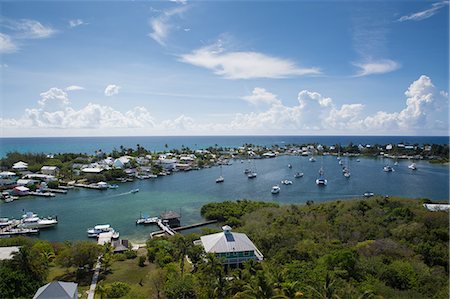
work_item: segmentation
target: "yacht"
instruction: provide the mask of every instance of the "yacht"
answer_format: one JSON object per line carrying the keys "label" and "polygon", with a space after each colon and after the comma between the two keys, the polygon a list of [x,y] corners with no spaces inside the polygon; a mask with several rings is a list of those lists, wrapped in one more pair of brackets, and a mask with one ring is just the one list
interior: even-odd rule
{"label": "yacht", "polygon": [[374,195],[374,193],[370,191],[366,191],[363,195],[365,197],[373,197]]}
{"label": "yacht", "polygon": [[309,157],[309,161],[312,162],[316,162],[316,160],[313,155],[310,159]]}
{"label": "yacht", "polygon": [[220,183],[224,182],[224,178],[222,174],[222,164],[220,167],[220,176],[216,179],[216,183]]}
{"label": "yacht", "polygon": [[89,228],[87,231],[88,235],[88,237],[99,237],[97,236],[101,233],[110,232],[114,232],[114,229],[108,224],[104,224],[106,225],[97,225],[93,228]]}
{"label": "yacht", "polygon": [[136,220],[136,224],[145,224],[143,225],[152,224],[157,224],[157,223],[159,219],[158,217],[150,217],[146,216],[142,217],[142,215],[140,218]]}
{"label": "yacht", "polygon": [[280,187],[277,185],[276,185],[272,187],[271,192],[273,194],[278,194],[280,191]]}
{"label": "yacht", "polygon": [[256,172],[250,171],[252,172],[248,173],[247,177],[250,179],[256,178],[257,174]]}
{"label": "yacht", "polygon": [[316,184],[320,186],[325,186],[327,185],[327,181],[324,176],[324,172],[322,167],[319,171],[319,176],[316,180]]}
{"label": "yacht", "polygon": [[412,170],[417,170],[416,164],[414,163],[411,164],[407,167]]}
{"label": "yacht", "polygon": [[292,181],[285,179],[287,180],[282,180],[281,183],[285,185],[291,185],[294,183]]}
{"label": "yacht", "polygon": [[53,218],[42,218],[42,219],[32,212],[28,212],[22,216],[21,224],[19,224],[18,228],[44,228],[51,227],[57,224],[58,222],[57,217]]}
{"label": "yacht", "polygon": [[0,218],[0,228],[3,227],[8,226],[12,224],[13,224],[14,221],[12,220],[7,219],[9,218]]}
{"label": "yacht", "polygon": [[248,169],[248,168],[244,170],[244,174],[248,174],[251,173],[251,169]]}
{"label": "yacht", "polygon": [[294,176],[294,178],[299,178],[303,177],[304,173],[303,175],[303,172],[296,172]]}
{"label": "yacht", "polygon": [[394,170],[391,166],[387,165],[385,166],[384,166],[383,170],[386,172],[393,172]]}
{"label": "yacht", "polygon": [[347,168],[346,171],[343,172],[344,177],[349,178],[350,178],[350,172]]}

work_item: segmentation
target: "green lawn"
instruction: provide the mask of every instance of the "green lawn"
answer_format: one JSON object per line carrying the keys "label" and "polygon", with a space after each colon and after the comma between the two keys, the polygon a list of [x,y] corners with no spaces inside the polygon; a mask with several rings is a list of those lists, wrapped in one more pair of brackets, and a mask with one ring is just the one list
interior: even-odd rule
{"label": "green lawn", "polygon": [[[130,285],[131,289],[129,293],[123,298],[151,298],[156,297],[150,284],[148,277],[151,272],[157,267],[147,261],[144,267],[138,267],[138,258],[134,259],[114,262],[111,267],[111,273],[107,274],[106,277],[104,275],[100,275],[99,283],[104,285],[119,281],[124,282]],[[145,255],[147,251],[140,249],[137,255]],[[95,299],[100,299],[100,295],[96,293]]]}

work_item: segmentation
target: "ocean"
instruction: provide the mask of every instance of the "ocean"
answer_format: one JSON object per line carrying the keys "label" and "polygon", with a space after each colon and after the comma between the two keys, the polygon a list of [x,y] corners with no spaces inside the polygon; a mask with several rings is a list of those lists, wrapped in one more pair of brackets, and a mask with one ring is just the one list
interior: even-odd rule
{"label": "ocean", "polygon": [[[418,170],[413,171],[408,168],[410,161],[400,160],[393,173],[383,172],[383,166],[387,164],[393,165],[393,161],[385,158],[360,158],[360,163],[354,158],[344,159],[351,172],[349,180],[342,175],[342,168],[334,156],[317,157],[316,163],[309,162],[308,157],[290,156],[282,156],[275,158],[250,161],[232,160],[232,165],[222,167],[225,183],[216,184],[215,180],[220,174],[220,168],[216,167],[187,172],[181,172],[168,176],[120,184],[119,188],[103,191],[82,189],[70,190],[67,195],[59,194],[52,198],[27,197],[8,203],[0,202],[0,217],[20,217],[24,211],[32,211],[42,216],[57,215],[60,223],[54,228],[41,231],[39,238],[56,241],[87,239],[86,229],[99,224],[111,224],[123,237],[135,242],[144,242],[152,231],[158,230],[153,226],[137,226],[135,221],[141,213],[154,217],[167,210],[180,211],[182,225],[192,224],[201,221],[200,209],[205,203],[246,198],[256,200],[271,201],[283,204],[303,204],[308,200],[320,202],[338,199],[345,200],[360,197],[364,192],[369,191],[382,195],[441,200],[449,200],[449,166],[430,164],[425,161],[416,161]],[[248,143],[264,145],[315,142],[328,145],[337,143],[346,144],[350,142],[366,144],[403,142],[408,143],[448,143],[448,137],[374,137],[326,136],[320,137],[262,136],[238,137],[137,137],[65,138],[2,138],[2,153],[10,151],[55,153],[62,152],[82,152],[91,153],[100,148],[106,152],[121,145],[131,147],[139,144],[152,150],[164,150],[166,142],[169,149],[184,146],[199,148],[216,145],[233,147]],[[326,187],[318,187],[315,183],[319,169],[323,166],[328,183]],[[244,174],[244,169],[249,167],[256,168],[258,177],[250,181]],[[271,187],[277,184],[282,188],[278,195],[271,195]],[[280,184],[283,179],[293,180],[293,184],[287,186]],[[304,178],[293,178],[296,171],[304,172]],[[129,191],[139,187],[140,192],[133,194]]]}

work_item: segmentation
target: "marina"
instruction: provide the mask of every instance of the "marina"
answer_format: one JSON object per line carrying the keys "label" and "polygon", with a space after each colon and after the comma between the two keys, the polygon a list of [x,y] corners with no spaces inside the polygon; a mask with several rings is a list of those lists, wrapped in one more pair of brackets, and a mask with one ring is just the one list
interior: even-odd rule
{"label": "marina", "polygon": [[[109,223],[125,237],[134,242],[142,242],[153,232],[161,229],[155,225],[136,225],[136,216],[142,211],[152,211],[155,215],[170,209],[180,210],[183,216],[181,225],[188,225],[202,222],[200,207],[207,202],[239,199],[244,198],[270,201],[274,200],[279,203],[305,203],[308,199],[317,202],[338,199],[348,199],[360,197],[368,190],[376,194],[440,200],[448,198],[449,175],[448,166],[431,164],[426,161],[414,161],[418,170],[412,171],[408,166],[412,163],[408,160],[399,160],[394,172],[384,172],[383,167],[395,161],[387,158],[345,157],[345,165],[349,164],[352,168],[350,179],[342,175],[342,166],[337,163],[335,156],[323,156],[323,166],[326,171],[327,186],[323,189],[316,185],[317,175],[322,163],[309,163],[309,156],[283,155],[275,158],[254,160],[251,167],[258,170],[258,176],[250,181],[244,172],[248,165],[248,161],[230,160],[231,165],[222,168],[223,177],[228,179],[219,185],[214,182],[221,171],[219,167],[206,168],[199,171],[180,172],[150,180],[136,180],[131,182],[119,183],[115,189],[106,188],[101,192],[85,188],[88,184],[69,187],[67,194],[58,194],[54,197],[45,197],[27,196],[9,203],[1,202],[1,217],[13,218],[21,214],[22,209],[34,211],[39,214],[51,214],[58,215],[60,222],[53,229],[40,231],[39,238],[57,241],[87,239],[86,227],[98,223]],[[282,179],[292,181],[292,185],[287,186],[275,197],[270,191],[272,186],[279,184]],[[295,174],[300,171],[304,174],[301,178],[295,179]],[[285,167],[291,163],[292,168]],[[129,192],[138,189],[136,193]],[[192,228],[184,231],[196,230]]]}

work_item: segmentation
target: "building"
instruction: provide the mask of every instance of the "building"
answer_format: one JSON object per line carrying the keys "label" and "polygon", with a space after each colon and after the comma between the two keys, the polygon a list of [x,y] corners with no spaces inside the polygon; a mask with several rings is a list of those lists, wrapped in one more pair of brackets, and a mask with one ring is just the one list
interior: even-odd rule
{"label": "building", "polygon": [[223,259],[223,264],[229,266],[237,266],[248,260],[262,261],[263,257],[262,253],[257,248],[245,233],[239,233],[231,232],[231,227],[227,225],[223,227],[222,226],[223,232],[209,235],[203,236],[198,240],[193,243],[198,245],[202,245],[206,253],[214,253],[219,258]]}
{"label": "building", "polygon": [[161,213],[160,218],[162,219],[163,223],[167,224],[171,227],[179,227],[180,225],[180,218],[181,218],[180,214],[177,213],[173,211],[169,211],[167,212]]}
{"label": "building", "polygon": [[19,171],[23,171],[28,169],[28,163],[21,161],[14,163],[12,167],[12,169]]}
{"label": "building", "polygon": [[20,248],[19,246],[11,246],[9,247],[0,247],[0,260],[9,260],[13,258],[14,254],[19,252]]}
{"label": "building", "polygon": [[25,196],[29,194],[30,189],[24,186],[18,186],[14,188],[13,191],[14,194],[22,196]]}
{"label": "building", "polygon": [[113,253],[122,253],[129,250],[129,242],[128,240],[124,240],[120,239],[118,240],[114,240],[112,241]]}
{"label": "building", "polygon": [[41,171],[42,174],[51,175],[55,176],[59,172],[59,168],[56,166],[42,166]]}
{"label": "building", "polygon": [[68,282],[55,281],[47,284],[39,288],[32,299],[56,299],[54,298],[63,299],[78,299],[78,288],[77,290],[78,283]]}

